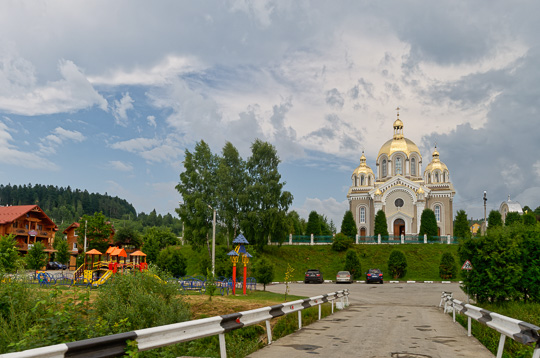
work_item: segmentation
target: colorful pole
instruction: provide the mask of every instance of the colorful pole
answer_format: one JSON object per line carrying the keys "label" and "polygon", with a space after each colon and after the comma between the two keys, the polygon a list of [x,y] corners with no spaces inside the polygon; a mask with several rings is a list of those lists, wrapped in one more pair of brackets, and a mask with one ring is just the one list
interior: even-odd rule
{"label": "colorful pole", "polygon": [[232,272],[233,276],[233,295],[235,295],[236,281],[236,263],[233,263],[233,274]]}
{"label": "colorful pole", "polygon": [[243,276],[243,295],[246,295],[246,284],[247,270],[247,266],[245,262],[244,261]]}

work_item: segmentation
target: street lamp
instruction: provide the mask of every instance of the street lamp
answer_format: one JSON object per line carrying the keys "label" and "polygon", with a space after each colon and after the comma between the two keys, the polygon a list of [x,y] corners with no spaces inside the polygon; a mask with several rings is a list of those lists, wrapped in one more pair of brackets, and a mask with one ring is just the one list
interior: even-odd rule
{"label": "street lamp", "polygon": [[213,226],[212,245],[212,275],[215,276],[215,244],[216,224],[216,210],[211,206],[207,204],[209,209],[213,210]]}
{"label": "street lamp", "polygon": [[488,192],[484,191],[484,197],[483,195],[484,205],[484,222],[485,226],[484,230],[487,230],[487,224],[486,209],[487,197],[487,193]]}

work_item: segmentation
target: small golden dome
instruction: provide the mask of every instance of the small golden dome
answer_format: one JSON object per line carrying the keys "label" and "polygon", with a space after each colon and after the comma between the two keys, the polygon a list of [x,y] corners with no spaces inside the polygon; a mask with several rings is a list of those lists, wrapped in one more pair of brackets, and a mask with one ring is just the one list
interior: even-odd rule
{"label": "small golden dome", "polygon": [[417,192],[419,194],[424,194],[425,193],[423,189],[421,188],[423,187],[420,187]]}
{"label": "small golden dome", "polygon": [[382,193],[379,188],[377,188],[374,194],[375,195],[382,195]]}
{"label": "small golden dome", "polygon": [[378,154],[377,159],[383,154],[385,154],[389,157],[396,152],[403,152],[408,158],[412,152],[416,152],[421,158],[420,152],[416,144],[410,140],[404,137],[403,132],[403,122],[399,118],[399,113],[397,118],[393,125],[394,131],[393,138],[384,143],[380,150]]}
{"label": "small golden dome", "polygon": [[357,175],[364,174],[368,175],[369,174],[373,175],[373,171],[366,163],[366,158],[364,154],[364,152],[362,152],[362,155],[360,159],[360,165],[354,170],[353,175]]}
{"label": "small golden dome", "polygon": [[429,172],[433,171],[437,169],[441,171],[441,172],[448,171],[447,167],[444,163],[440,161],[439,157],[439,153],[436,146],[432,155],[432,161],[429,163],[424,172]]}
{"label": "small golden dome", "polygon": [[399,129],[403,128],[403,123],[399,118],[394,122],[393,126],[395,129]]}

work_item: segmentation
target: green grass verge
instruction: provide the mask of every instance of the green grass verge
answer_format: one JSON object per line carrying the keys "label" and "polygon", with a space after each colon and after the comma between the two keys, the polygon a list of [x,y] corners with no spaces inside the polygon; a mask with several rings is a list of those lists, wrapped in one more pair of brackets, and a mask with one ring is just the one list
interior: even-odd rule
{"label": "green grass verge", "polygon": [[[439,266],[443,253],[450,252],[456,260],[456,264],[459,270],[461,265],[457,260],[457,245],[435,244],[371,245],[353,245],[353,247],[359,258],[362,268],[362,272],[366,272],[370,268],[380,268],[386,275],[388,259],[392,250],[397,249],[402,251],[406,256],[408,265],[407,274],[399,280],[440,281],[439,272]],[[294,270],[292,277],[293,281],[299,281],[304,279],[305,270],[312,268],[321,270],[325,279],[335,280],[336,273],[344,268],[346,252],[336,252],[331,250],[331,245],[309,246],[267,246],[262,253],[254,252],[254,257],[248,265],[248,276],[253,260],[264,257],[274,264],[274,281],[284,281],[287,266],[289,263]],[[192,276],[200,273],[199,262],[203,255],[209,255],[205,249],[202,253],[193,252],[188,245],[182,248],[187,260],[187,273]],[[249,253],[255,250],[248,248]],[[386,281],[391,279],[387,274]],[[459,280],[459,277],[451,280]]]}

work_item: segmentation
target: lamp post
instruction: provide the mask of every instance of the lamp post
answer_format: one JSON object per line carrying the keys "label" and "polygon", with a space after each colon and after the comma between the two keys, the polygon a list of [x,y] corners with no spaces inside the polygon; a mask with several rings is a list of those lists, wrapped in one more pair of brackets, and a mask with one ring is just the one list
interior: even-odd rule
{"label": "lamp post", "polygon": [[230,258],[231,261],[233,265],[233,270],[232,275],[233,285],[232,290],[233,288],[233,295],[235,295],[236,281],[236,265],[238,261],[239,257],[239,255],[234,249],[227,254]]}
{"label": "lamp post", "polygon": [[216,211],[212,206],[208,205],[208,206],[212,211],[213,209],[213,226],[212,245],[212,275],[215,276],[215,244],[216,224]]}
{"label": "lamp post", "polygon": [[247,264],[252,256],[246,251],[242,256],[242,262],[244,266],[243,269],[243,295],[246,295],[246,291],[247,275]]}
{"label": "lamp post", "polygon": [[484,191],[483,202],[484,200],[484,230],[487,230],[487,222],[486,211],[487,197],[487,193],[488,192]]}

